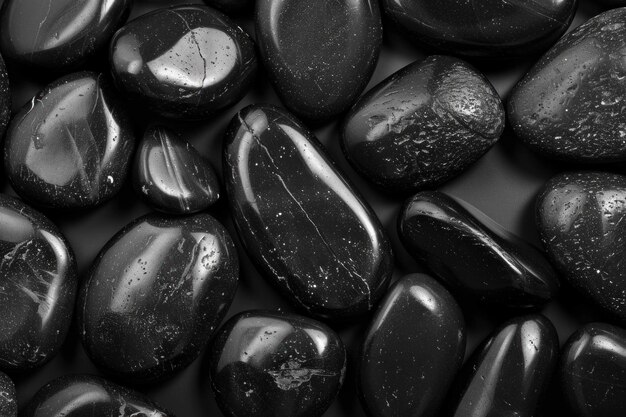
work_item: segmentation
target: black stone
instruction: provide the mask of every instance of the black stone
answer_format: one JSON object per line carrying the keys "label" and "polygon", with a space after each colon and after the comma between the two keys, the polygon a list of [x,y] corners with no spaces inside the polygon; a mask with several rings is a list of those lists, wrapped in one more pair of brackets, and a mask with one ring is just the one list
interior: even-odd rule
{"label": "black stone", "polygon": [[133,184],[136,191],[147,203],[157,210],[175,214],[188,214],[204,210],[216,202],[219,198],[220,185],[215,171],[208,161],[199,154],[189,143],[173,130],[162,126],[156,126],[148,129],[139,145],[135,158],[133,169]]}
{"label": "black stone", "polygon": [[577,417],[623,417],[626,409],[626,330],[603,323],[593,323],[584,326],[571,336],[564,347],[559,369],[561,386],[566,402]]}
{"label": "black stone", "polygon": [[622,59],[622,51],[626,46],[626,9],[614,9],[594,17],[564,37],[538,61],[512,91],[508,104],[509,121],[519,139],[532,150],[546,157],[582,163],[604,163],[626,161],[626,82],[626,61]]}
{"label": "black stone", "polygon": [[118,87],[132,99],[140,101],[152,111],[167,117],[185,119],[202,119],[241,100],[253,84],[258,66],[254,42],[250,36],[225,15],[209,7],[189,5],[159,9],[134,19],[117,32],[111,43],[110,57],[113,76]]}
{"label": "black stone", "polygon": [[68,243],[56,226],[52,222],[17,199],[0,194],[0,369],[12,371],[28,370],[42,366],[56,355],[65,339],[72,319],[77,282],[75,257]]}
{"label": "black stone", "polygon": [[465,325],[461,310],[451,295],[435,280],[424,274],[412,274],[401,279],[393,285],[381,303],[366,334],[360,359],[358,384],[361,401],[369,416],[374,417],[394,416],[411,417],[422,417],[435,416],[456,373],[462,363],[465,352]]}
{"label": "black stone", "polygon": [[504,107],[497,93],[487,79],[468,64],[458,59],[444,56],[431,56],[425,60],[411,64],[400,70],[375,87],[362,97],[347,115],[342,131],[342,145],[345,155],[359,173],[386,191],[405,192],[437,186],[459,174],[483,155],[496,143],[502,133],[505,123]]}
{"label": "black stone", "polygon": [[77,319],[83,344],[90,358],[105,371],[126,380],[149,382],[165,379],[191,363],[200,353],[228,310],[236,291],[238,279],[238,261],[235,247],[225,228],[209,215],[201,214],[184,218],[171,218],[153,215],[144,216],[132,222],[110,240],[95,261],[89,277],[82,285],[77,305]]}
{"label": "black stone", "polygon": [[576,12],[577,0],[532,0],[493,0],[471,1],[447,0],[382,0],[382,6],[392,22],[414,42],[421,43],[459,55],[487,57],[501,57],[522,56],[541,52],[551,46],[568,28]]}
{"label": "black stone", "polygon": [[626,6],[626,0],[593,0],[597,3],[607,7],[611,7],[613,8]]}
{"label": "black stone", "polygon": [[368,312],[384,293],[392,273],[393,257],[390,244],[378,219],[366,202],[336,168],[317,139],[298,121],[282,109],[267,105],[254,105],[241,110],[233,119],[226,133],[224,151],[224,173],[226,189],[237,230],[251,258],[266,276],[272,282],[297,306],[318,317],[344,319]]}
{"label": "black stone", "polygon": [[12,103],[11,92],[9,82],[9,77],[6,69],[5,62],[0,55],[0,140],[4,137],[5,131],[10,119],[11,113],[11,101]]}
{"label": "black stone", "polygon": [[212,386],[220,409],[228,417],[275,417],[279,416],[310,417],[321,416],[334,400],[343,382],[346,365],[346,354],[342,341],[336,333],[324,324],[303,316],[271,311],[247,311],[239,314],[228,321],[216,336],[210,355],[210,370]]}
{"label": "black stone", "polygon": [[402,241],[409,252],[461,295],[478,298],[483,302],[497,304],[513,308],[530,308],[539,306],[550,300],[558,290],[559,284],[556,273],[540,251],[504,229],[481,212],[440,192],[420,192],[406,202],[399,219],[399,233]]}
{"label": "black stone", "polygon": [[255,2],[255,0],[204,0],[204,3],[217,9],[225,13],[238,15],[241,14],[247,14],[253,11]]}
{"label": "black stone", "polygon": [[356,100],[368,83],[376,65],[382,41],[382,26],[379,7],[377,0],[346,0],[324,1],[298,0],[256,0],[256,32],[261,56],[269,77],[283,103],[287,108],[298,116],[310,121],[325,121],[346,111]]}
{"label": "black stone", "polygon": [[115,96],[109,83],[103,75],[89,72],[70,74],[52,83],[39,93],[15,115],[9,126],[5,141],[4,158],[7,175],[15,191],[26,200],[37,206],[59,209],[76,209],[93,207],[113,197],[120,189],[126,177],[134,146],[133,130],[122,104]]}
{"label": "black stone", "polygon": [[5,417],[17,417],[17,402],[16,391],[15,386],[12,380],[4,373],[0,372],[0,416]]}

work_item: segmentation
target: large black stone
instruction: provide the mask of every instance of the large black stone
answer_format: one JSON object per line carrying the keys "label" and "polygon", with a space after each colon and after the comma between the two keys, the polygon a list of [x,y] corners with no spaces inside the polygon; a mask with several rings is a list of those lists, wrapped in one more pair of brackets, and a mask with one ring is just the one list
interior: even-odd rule
{"label": "large black stone", "polygon": [[10,119],[11,113],[11,101],[12,103],[11,92],[9,82],[9,77],[6,69],[5,62],[0,55],[0,140],[4,137],[5,131]]}
{"label": "large black stone", "polygon": [[16,390],[13,381],[4,373],[0,372],[0,416],[7,417],[17,417],[17,413],[18,409],[17,404]]}

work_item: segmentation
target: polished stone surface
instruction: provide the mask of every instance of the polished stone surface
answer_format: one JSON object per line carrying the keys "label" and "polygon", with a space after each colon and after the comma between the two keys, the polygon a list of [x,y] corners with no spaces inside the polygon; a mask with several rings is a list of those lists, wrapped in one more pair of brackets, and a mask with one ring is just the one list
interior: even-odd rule
{"label": "polished stone surface", "polygon": [[444,399],[446,392],[463,360],[465,352],[465,324],[462,312],[451,294],[435,280],[424,274],[413,274],[404,277],[393,285],[381,303],[366,333],[358,367],[358,385],[361,402],[370,417],[400,416],[405,417],[424,417],[435,416]]}
{"label": "polished stone surface", "polygon": [[252,260],[264,274],[293,304],[317,317],[345,319],[370,311],[385,291],[393,270],[393,257],[391,247],[380,222],[367,203],[335,166],[315,136],[286,111],[270,105],[253,105],[241,110],[233,119],[225,134],[224,155],[224,174],[228,198],[239,235]]}
{"label": "polished stone surface", "polygon": [[538,307],[549,301],[558,292],[559,284],[556,273],[540,251],[509,232],[479,211],[440,192],[420,192],[406,202],[399,217],[399,230],[400,238],[411,255],[426,266],[459,294],[491,304],[497,304],[513,308],[529,308]]}
{"label": "polished stone surface", "polygon": [[382,26],[378,0],[346,0],[324,1],[298,0],[256,0],[256,32],[261,56],[269,78],[285,106],[296,115],[308,121],[326,121],[346,111],[355,101],[368,83],[376,65],[382,41]]}
{"label": "polished stone surface", "polygon": [[247,33],[223,14],[214,9],[203,6],[190,5],[160,9],[141,16],[130,22],[118,31],[111,42],[110,58],[113,76],[119,88],[130,98],[141,102],[154,112],[167,117],[185,119],[202,119],[241,100],[254,83],[258,64],[253,40]]}
{"label": "polished stone surface", "polygon": [[237,15],[244,14],[248,14],[252,12],[254,8],[255,0],[204,0],[204,3],[221,11],[227,14]]}
{"label": "polished stone surface", "polygon": [[0,416],[5,417],[17,417],[18,407],[15,386],[12,380],[4,373],[0,372]]}
{"label": "polished stone surface", "polygon": [[0,139],[4,137],[5,132],[10,119],[11,113],[11,102],[12,100],[10,87],[9,78],[6,68],[5,63],[0,55]]}
{"label": "polished stone surface", "polygon": [[505,120],[504,108],[498,94],[486,78],[470,65],[456,58],[444,56],[432,56],[422,61],[418,61],[403,68],[367,92],[348,113],[342,127],[342,147],[347,158],[358,172],[385,191],[403,193],[437,186],[459,174],[481,157],[495,144],[504,130]]}
{"label": "polished stone surface", "polygon": [[336,396],[343,382],[346,365],[346,354],[343,343],[337,334],[326,325],[306,317],[275,311],[247,311],[239,314],[230,319],[220,330],[214,341],[210,355],[210,370],[212,385],[218,404],[226,417],[319,417],[325,412]]}
{"label": "polished stone surface", "polygon": [[83,344],[90,358],[103,370],[127,381],[150,382],[167,378],[188,365],[197,357],[225,315],[234,297],[237,287],[239,271],[236,249],[226,229],[208,214],[180,218],[151,215],[142,217],[129,224],[110,240],[94,262],[89,276],[82,284],[77,305],[77,322]]}

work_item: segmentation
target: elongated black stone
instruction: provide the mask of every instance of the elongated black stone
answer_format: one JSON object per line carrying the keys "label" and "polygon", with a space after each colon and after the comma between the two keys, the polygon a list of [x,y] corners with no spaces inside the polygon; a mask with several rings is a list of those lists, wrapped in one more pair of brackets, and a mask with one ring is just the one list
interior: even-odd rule
{"label": "elongated black stone", "polygon": [[5,62],[0,55],[0,138],[4,138],[5,131],[10,119],[11,113],[11,92],[9,82],[9,77],[6,69]]}
{"label": "elongated black stone", "polygon": [[17,413],[18,409],[17,404],[17,400],[15,386],[12,380],[4,373],[0,372],[0,415],[4,417],[17,417]]}

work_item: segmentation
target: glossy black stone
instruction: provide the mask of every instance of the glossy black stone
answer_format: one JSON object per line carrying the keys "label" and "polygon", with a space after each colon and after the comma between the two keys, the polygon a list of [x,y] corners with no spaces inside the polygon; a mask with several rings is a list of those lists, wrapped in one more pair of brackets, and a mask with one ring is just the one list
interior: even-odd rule
{"label": "glossy black stone", "polygon": [[354,103],[369,81],[377,62],[382,40],[382,26],[379,7],[377,0],[344,0],[328,1],[292,0],[256,0],[256,32],[261,56],[269,78],[285,106],[298,116],[310,121],[325,121],[344,112]]}
{"label": "glossy black stone", "polygon": [[74,255],[67,241],[52,222],[17,199],[0,194],[0,318],[0,369],[12,371],[28,370],[41,366],[55,356],[65,339],[72,319],[77,281]]}
{"label": "glossy black stone", "polygon": [[404,277],[393,285],[381,303],[366,334],[360,358],[358,384],[361,401],[368,415],[372,417],[398,416],[407,417],[422,417],[435,416],[444,399],[446,392],[463,360],[465,352],[465,323],[461,310],[452,296],[435,280],[424,274],[413,274]]}
{"label": "glossy black stone", "polygon": [[94,417],[98,416],[133,417],[174,417],[174,415],[165,410],[141,394],[92,375],[66,375],[53,380],[42,387],[30,401],[20,417]]}
{"label": "glossy black stone", "polygon": [[110,59],[114,78],[118,87],[132,99],[139,100],[154,112],[167,117],[186,119],[202,119],[241,100],[253,84],[258,66],[254,42],[248,34],[222,13],[209,7],[189,5],[156,10],[131,21],[116,33],[111,43]]}
{"label": "glossy black stone", "polygon": [[576,12],[577,0],[484,0],[480,1],[452,0],[382,0],[382,6],[392,22],[414,42],[421,43],[456,54],[468,56],[499,57],[521,56],[541,52],[553,44],[568,28]]}
{"label": "glossy black stone", "polygon": [[565,280],[598,306],[622,321],[626,323],[626,264],[622,261],[626,255],[626,177],[621,175],[597,172],[574,172],[561,174],[548,181],[537,198],[536,221],[541,240],[552,262]]}
{"label": "glossy black stone", "polygon": [[4,373],[0,372],[0,416],[7,417],[17,417],[17,400],[15,386],[12,380]]}
{"label": "glossy black stone", "polygon": [[25,67],[58,73],[78,69],[90,58],[105,47],[115,32],[126,20],[130,11],[133,0],[5,0],[0,17],[0,45],[5,58]]}
{"label": "glossy black stone", "polygon": [[441,416],[464,417],[512,416],[519,417],[535,417],[539,402],[544,398],[557,362],[559,350],[559,339],[553,324],[542,315],[529,315],[510,320],[502,325],[477,349],[465,365],[454,384],[448,397],[446,411]]}
{"label": "glossy black stone", "polygon": [[208,161],[197,152],[189,143],[173,130],[162,126],[153,126],[146,131],[135,155],[133,170],[133,184],[136,191],[148,204],[157,210],[175,214],[188,214],[204,210],[219,200],[220,185],[215,171]]}
{"label": "glossy black stone", "polygon": [[342,341],[336,333],[324,324],[303,316],[271,311],[248,311],[231,318],[218,333],[212,347],[210,361],[211,382],[219,406],[226,417],[319,417],[325,412],[336,396],[343,382],[346,365],[346,354]]}
{"label": "glossy black stone", "polygon": [[16,114],[10,123],[5,140],[4,155],[6,173],[15,191],[26,200],[37,206],[60,209],[76,209],[93,207],[113,197],[120,189],[126,177],[134,146],[133,130],[123,104],[116,97],[104,75],[88,72],[82,72],[66,76],[47,86]]}
{"label": "glossy black stone", "polygon": [[338,170],[314,135],[288,113],[279,108],[267,105],[253,105],[241,110],[233,119],[226,133],[223,165],[227,193],[237,229],[250,257],[272,283],[297,306],[318,317],[349,318],[369,311],[385,291],[393,270],[393,254],[381,224],[369,206]]}
{"label": "glossy black stone", "polygon": [[584,326],[572,335],[568,340],[563,350],[559,370],[561,386],[566,402],[576,417],[623,417],[626,409],[626,330],[603,323],[593,323]]}
{"label": "glossy black stone", "polygon": [[386,191],[407,192],[436,186],[459,174],[483,155],[499,138],[505,126],[504,108],[497,93],[487,79],[470,65],[459,59],[443,56],[430,56],[426,60],[408,65],[388,78],[364,95],[351,110],[347,116],[342,128],[342,147],[347,158],[359,173]]}
{"label": "glossy black stone", "polygon": [[217,9],[225,13],[230,14],[246,14],[253,11],[255,2],[255,0],[204,0],[204,3]]}
{"label": "glossy black stone", "polygon": [[533,151],[550,158],[585,163],[606,163],[626,160],[626,108],[624,104],[626,97],[626,61],[622,59],[622,51],[626,46],[626,8],[608,11],[596,16],[566,35],[537,62],[512,91],[508,104],[509,121],[519,139]]}
{"label": "glossy black stone", "polygon": [[87,279],[82,285],[77,305],[78,326],[84,347],[92,360],[105,371],[128,380],[150,382],[166,378],[190,364],[200,353],[228,310],[236,291],[238,279],[238,261],[235,247],[225,228],[206,213],[183,218],[172,218],[153,215],[144,216],[132,222],[111,239],[98,256]]}
{"label": "glossy black stone", "polygon": [[497,304],[513,308],[528,308],[540,306],[550,300],[558,290],[559,284],[556,273],[540,251],[504,229],[481,212],[440,192],[420,192],[407,201],[400,215],[399,222],[400,238],[411,255],[424,264],[447,284],[460,294],[478,298],[484,302]]}
{"label": "glossy black stone", "polygon": [[9,82],[9,78],[3,58],[0,55],[0,139],[4,138],[5,131],[10,119],[11,113],[11,101],[12,103],[10,86]]}

